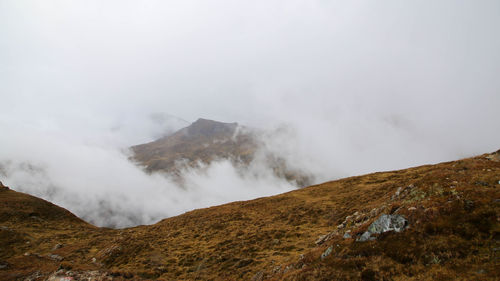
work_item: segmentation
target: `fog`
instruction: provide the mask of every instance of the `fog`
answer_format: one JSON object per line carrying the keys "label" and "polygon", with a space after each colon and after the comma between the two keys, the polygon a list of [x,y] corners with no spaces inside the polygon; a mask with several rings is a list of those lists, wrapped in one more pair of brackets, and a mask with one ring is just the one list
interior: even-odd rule
{"label": "fog", "polygon": [[294,189],[293,185],[272,175],[264,163],[257,162],[243,173],[223,159],[201,169],[185,170],[186,188],[180,188],[167,176],[158,174],[148,175],[129,161],[127,147],[153,140],[188,125],[199,117],[240,124],[264,130],[262,150],[271,151],[286,160],[291,167],[313,174],[317,182],[353,175],[451,160],[500,149],[500,52],[500,2],[496,1],[273,1],[252,1],[247,3],[228,1],[37,1],[2,0],[0,6],[0,180],[12,188],[45,198],[98,225],[120,227],[149,223],[196,208],[275,194]]}

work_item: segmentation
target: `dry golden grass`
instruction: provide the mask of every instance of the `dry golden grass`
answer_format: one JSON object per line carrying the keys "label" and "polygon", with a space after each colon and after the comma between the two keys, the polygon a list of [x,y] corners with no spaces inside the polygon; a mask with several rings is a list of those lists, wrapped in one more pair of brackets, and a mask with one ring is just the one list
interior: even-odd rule
{"label": "dry golden grass", "polygon": [[[42,200],[9,190],[0,191],[0,264],[8,265],[0,271],[0,280],[13,280],[32,275],[37,271],[41,281],[58,268],[78,272],[93,270],[105,272],[115,279],[198,280],[446,280],[499,280],[500,232],[500,162],[486,154],[473,158],[397,171],[376,173],[329,182],[274,196],[197,210],[164,220],[154,225],[118,230],[97,228],[83,222],[66,211]],[[360,242],[342,237],[343,231],[349,229],[354,237],[362,232],[382,213],[399,213],[408,219],[410,227],[401,233],[390,232],[379,235],[376,241]],[[314,244],[319,236],[333,232],[322,245]],[[322,260],[321,254],[331,246],[332,253]],[[48,258],[52,254],[64,257],[62,261]],[[347,225],[339,232],[334,232],[345,220]],[[393,196],[400,186],[402,191],[400,196]],[[63,244],[60,248],[54,249],[55,244]]]}

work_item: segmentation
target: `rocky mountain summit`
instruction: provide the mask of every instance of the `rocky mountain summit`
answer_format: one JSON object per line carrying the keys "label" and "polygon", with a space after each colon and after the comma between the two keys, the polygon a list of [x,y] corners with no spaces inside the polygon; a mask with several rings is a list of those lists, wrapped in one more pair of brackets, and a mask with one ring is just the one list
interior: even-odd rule
{"label": "rocky mountain summit", "polygon": [[500,164],[497,152],[461,160],[394,171],[377,173],[347,178],[308,187],[279,195],[196,210],[149,225],[123,229],[97,228],[79,219],[67,211],[44,200],[5,188],[0,188],[0,280],[294,280],[498,280],[500,276],[498,261],[500,253]]}
{"label": "rocky mountain summit", "polygon": [[311,184],[312,176],[290,168],[284,160],[270,152],[258,150],[261,146],[258,130],[242,126],[237,123],[225,123],[201,118],[190,125],[172,134],[149,143],[138,145],[131,147],[133,154],[132,159],[137,163],[142,166],[149,172],[163,172],[173,175],[179,176],[182,170],[188,168],[195,168],[219,160],[229,160],[236,167],[243,169],[247,168],[256,158],[258,153],[262,153],[260,160],[277,176],[285,179],[300,187]]}

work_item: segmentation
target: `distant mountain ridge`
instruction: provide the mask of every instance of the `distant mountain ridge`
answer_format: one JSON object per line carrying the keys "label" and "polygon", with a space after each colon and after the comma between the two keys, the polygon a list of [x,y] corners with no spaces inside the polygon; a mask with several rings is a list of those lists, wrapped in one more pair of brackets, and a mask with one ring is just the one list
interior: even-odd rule
{"label": "distant mountain ridge", "polygon": [[204,119],[199,119],[190,125],[170,135],[161,138],[152,142],[131,147],[134,154],[133,159],[145,166],[147,171],[151,172],[156,171],[162,171],[172,173],[177,173],[181,162],[191,167],[196,166],[198,162],[209,163],[217,158],[237,159],[245,162],[249,162],[247,158],[256,148],[255,142],[251,136],[247,134],[237,134],[238,123],[225,123]]}
{"label": "distant mountain ridge", "polygon": [[[254,160],[259,148],[259,131],[234,123],[226,123],[201,118],[190,125],[171,134],[149,143],[137,145],[131,147],[133,154],[132,159],[137,163],[145,167],[147,172],[164,172],[175,175],[179,175],[181,169],[197,167],[200,163],[207,164],[220,159],[230,160],[236,167],[245,168]],[[311,183],[311,178],[300,171],[290,170],[283,159],[268,153],[265,157],[266,164],[276,175],[294,183],[298,186],[302,187]]]}

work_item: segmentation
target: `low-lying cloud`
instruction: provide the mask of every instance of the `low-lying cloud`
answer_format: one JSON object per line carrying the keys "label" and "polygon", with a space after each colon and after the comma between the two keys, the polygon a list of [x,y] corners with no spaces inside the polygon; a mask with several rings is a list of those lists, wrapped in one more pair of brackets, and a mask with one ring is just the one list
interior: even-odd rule
{"label": "low-lying cloud", "polygon": [[99,225],[125,226],[154,221],[195,208],[278,193],[293,188],[289,183],[272,175],[260,160],[244,173],[223,159],[201,169],[184,171],[187,188],[180,188],[167,176],[156,174],[148,175],[128,161],[126,147],[149,141],[188,124],[174,115],[192,122],[200,117],[227,122],[235,122],[266,131],[261,135],[263,155],[269,151],[281,158],[292,168],[312,174],[317,182],[364,173],[455,159],[498,149],[500,145],[500,132],[497,128],[500,117],[500,1],[417,1],[413,2],[387,1],[383,3],[331,1],[254,1],[246,3],[223,1],[105,1],[26,2],[13,0],[0,2],[0,162],[5,183],[16,189],[46,198]]}
{"label": "low-lying cloud", "polygon": [[4,130],[11,138],[0,141],[1,146],[4,152],[0,164],[0,174],[4,182],[16,190],[26,192],[43,198],[68,209],[84,219],[100,226],[123,227],[141,224],[150,224],[167,217],[180,214],[192,209],[212,206],[237,200],[242,200],[270,195],[290,190],[294,187],[284,180],[276,177],[264,165],[256,165],[244,170],[235,168],[229,160],[218,160],[208,166],[204,165],[196,169],[184,169],[182,173],[184,180],[182,187],[167,175],[156,173],[148,174],[128,160],[128,155],[122,151],[112,148],[105,148],[78,142],[71,142],[46,133],[38,134],[31,132],[11,132]]}

